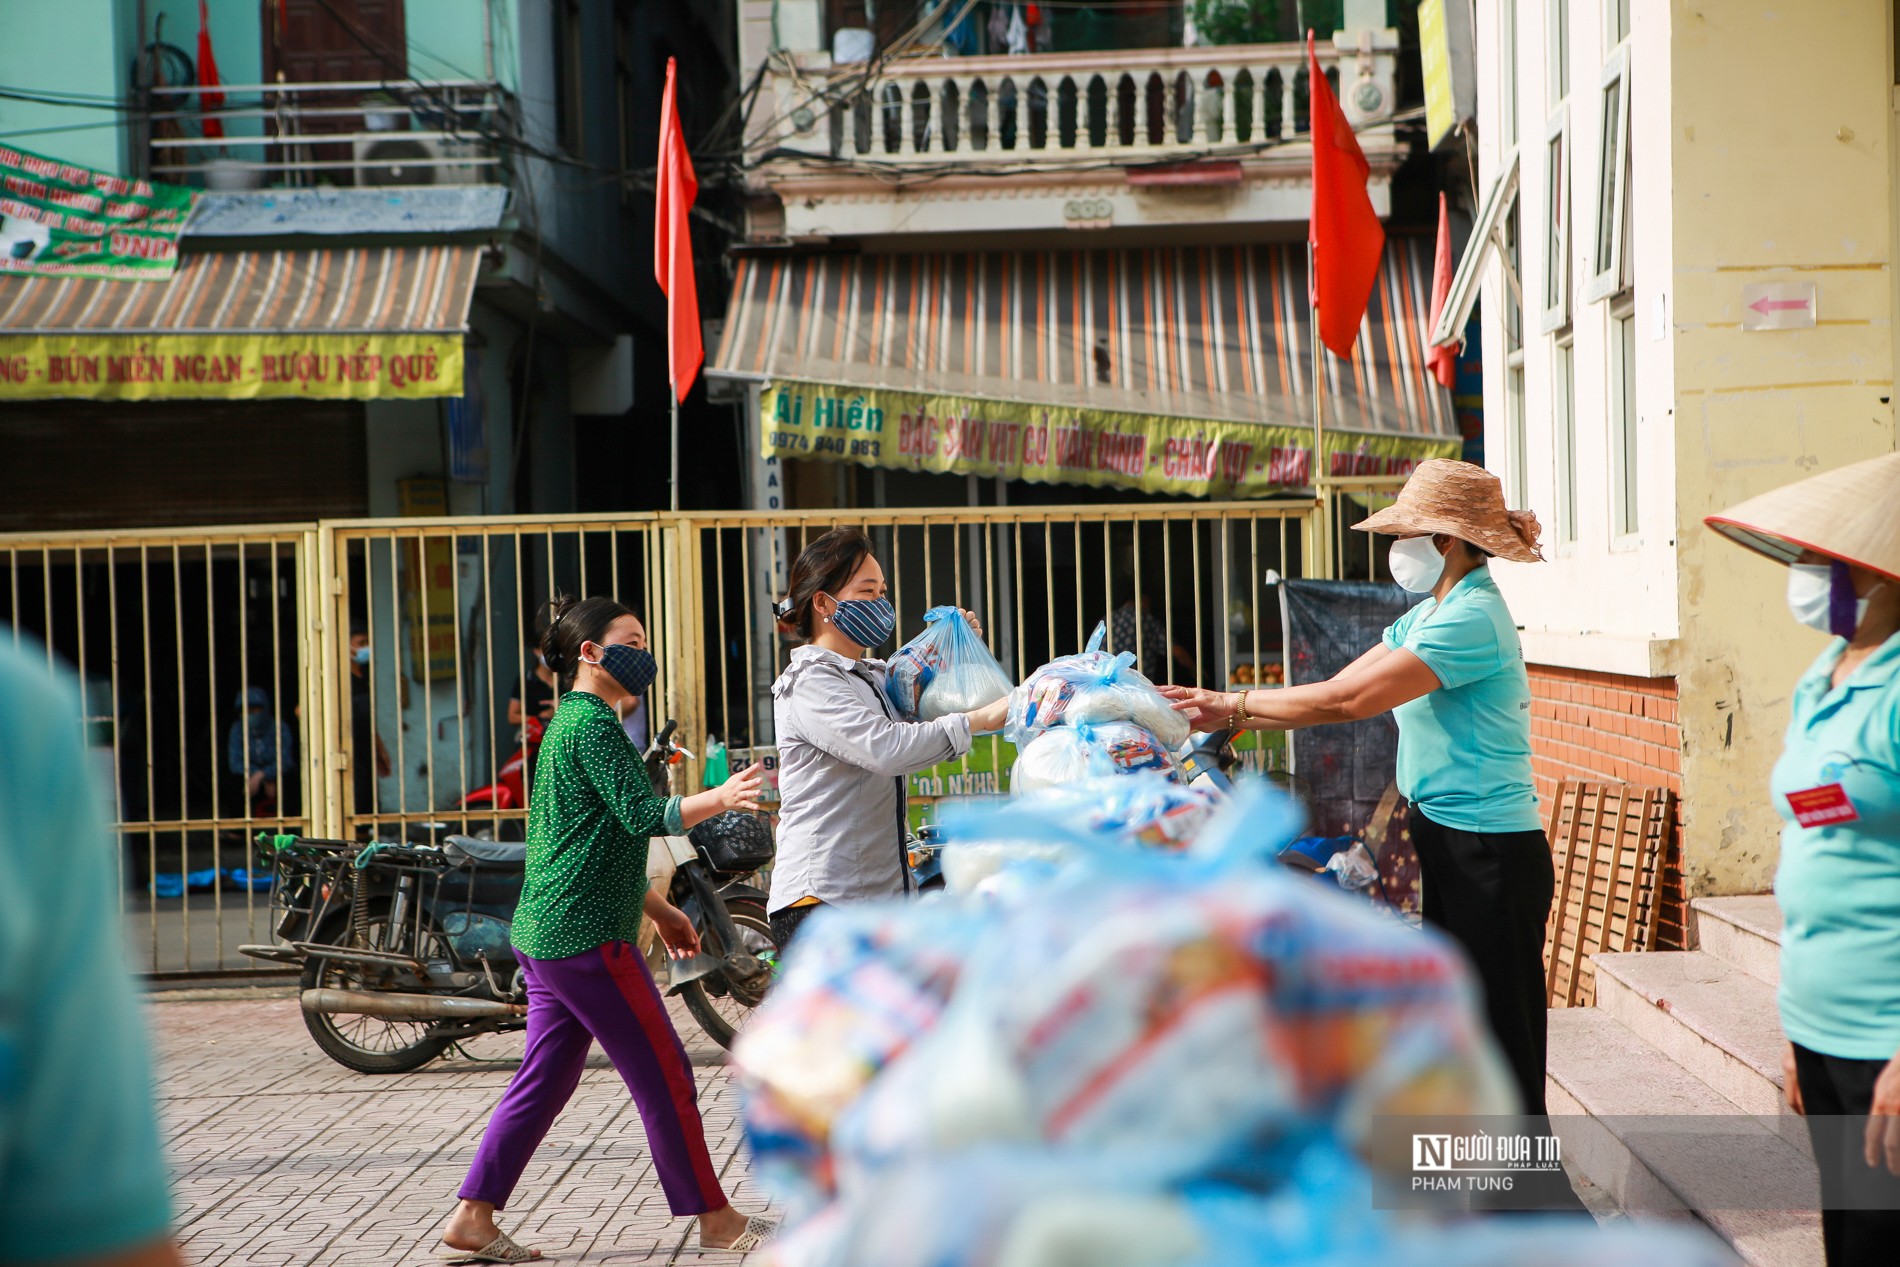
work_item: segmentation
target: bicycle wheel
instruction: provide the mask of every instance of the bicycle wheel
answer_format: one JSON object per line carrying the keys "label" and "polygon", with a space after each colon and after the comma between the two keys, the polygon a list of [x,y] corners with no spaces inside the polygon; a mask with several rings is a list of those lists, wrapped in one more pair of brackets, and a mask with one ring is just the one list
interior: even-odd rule
{"label": "bicycle wheel", "polygon": [[[320,1013],[306,1010],[302,1013],[307,1028],[319,1048],[332,1059],[354,1071],[371,1074],[406,1073],[424,1066],[442,1054],[450,1046],[447,1039],[428,1037],[431,1022],[369,1015]],[[360,969],[339,960],[313,958],[306,960],[301,980],[302,990],[323,988],[347,990],[360,988]],[[388,904],[380,903],[371,909],[368,922],[368,949],[381,950],[389,948]],[[433,925],[425,921],[420,958],[447,958],[447,951]],[[347,932],[347,925],[336,928],[339,938]]]}
{"label": "bicycle wheel", "polygon": [[[769,972],[747,990],[717,977],[723,990],[716,994],[705,988],[710,977],[690,982],[678,996],[708,1036],[728,1050],[761,1000],[776,972],[777,947],[763,901],[749,898],[727,899],[727,907],[744,949],[765,963]],[[701,928],[702,950],[716,958],[728,953],[711,928]]]}

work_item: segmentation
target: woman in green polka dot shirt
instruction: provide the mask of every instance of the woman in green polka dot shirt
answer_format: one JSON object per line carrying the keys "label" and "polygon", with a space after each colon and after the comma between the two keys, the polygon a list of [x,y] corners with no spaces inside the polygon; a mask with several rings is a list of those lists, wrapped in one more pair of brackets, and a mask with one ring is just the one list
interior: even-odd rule
{"label": "woman in green polka dot shirt", "polygon": [[643,625],[631,611],[612,599],[558,600],[540,650],[564,689],[537,758],[528,823],[526,876],[510,937],[528,987],[526,1058],[490,1120],[443,1241],[470,1261],[521,1262],[540,1256],[508,1239],[494,1224],[534,1152],[578,1083],[590,1045],[596,1040],[628,1085],[643,1121],[653,1161],[674,1216],[699,1216],[701,1248],[747,1250],[761,1243],[772,1225],[736,1212],[725,1197],[704,1137],[693,1070],[636,943],[643,911],[675,957],[698,953],[698,937],[689,919],[646,883],[649,836],[679,833],[723,810],[756,810],[761,768],[756,763],[717,788],[685,798],[657,796],[614,708],[643,696],[656,674]]}

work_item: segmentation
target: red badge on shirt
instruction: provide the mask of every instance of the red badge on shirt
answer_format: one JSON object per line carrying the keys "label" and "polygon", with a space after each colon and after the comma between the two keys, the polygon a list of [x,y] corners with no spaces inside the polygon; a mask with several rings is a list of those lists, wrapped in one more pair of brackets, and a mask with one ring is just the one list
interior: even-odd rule
{"label": "red badge on shirt", "polygon": [[1797,823],[1804,828],[1822,827],[1857,821],[1859,817],[1858,812],[1839,782],[1788,792],[1787,799]]}

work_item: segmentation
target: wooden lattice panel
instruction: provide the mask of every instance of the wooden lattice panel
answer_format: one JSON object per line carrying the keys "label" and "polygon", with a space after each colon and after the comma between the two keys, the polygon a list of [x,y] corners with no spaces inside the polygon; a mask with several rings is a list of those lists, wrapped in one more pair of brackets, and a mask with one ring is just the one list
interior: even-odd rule
{"label": "wooden lattice panel", "polygon": [[1558,784],[1550,828],[1556,883],[1551,918],[1547,926],[1545,954],[1549,1007],[1593,1006],[1596,982],[1589,956],[1597,953],[1647,950],[1653,946],[1660,903],[1659,879],[1674,809],[1673,794],[1661,787],[1629,784],[1567,781]]}

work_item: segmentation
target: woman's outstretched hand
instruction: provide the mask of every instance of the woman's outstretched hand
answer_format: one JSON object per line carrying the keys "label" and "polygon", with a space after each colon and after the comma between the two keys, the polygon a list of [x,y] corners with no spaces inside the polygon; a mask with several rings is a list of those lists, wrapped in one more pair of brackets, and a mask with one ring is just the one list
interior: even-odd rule
{"label": "woman's outstretched hand", "polygon": [[979,640],[983,640],[985,636],[983,627],[979,618],[974,612],[966,609],[959,609],[962,617],[971,630]]}
{"label": "woman's outstretched hand", "polygon": [[757,810],[759,806],[758,797],[762,784],[762,763],[756,762],[728,778],[718,790],[720,806],[724,810]]}
{"label": "woman's outstretched hand", "polygon": [[1157,688],[1158,692],[1173,702],[1173,707],[1187,716],[1194,732],[1209,732],[1222,729],[1238,709],[1238,702],[1233,694],[1177,685],[1162,685]]}
{"label": "woman's outstretched hand", "polygon": [[993,733],[1001,730],[1007,721],[1010,696],[1006,695],[996,701],[967,713],[972,735]]}

